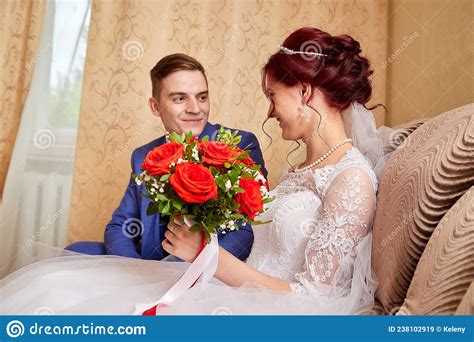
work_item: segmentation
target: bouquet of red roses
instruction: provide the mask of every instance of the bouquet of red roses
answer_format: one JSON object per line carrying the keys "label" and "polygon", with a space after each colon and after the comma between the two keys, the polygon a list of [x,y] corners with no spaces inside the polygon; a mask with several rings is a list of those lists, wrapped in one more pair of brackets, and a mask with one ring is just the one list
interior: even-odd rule
{"label": "bouquet of red roses", "polygon": [[143,172],[139,175],[132,175],[138,185],[144,184],[147,190],[147,194],[141,195],[151,200],[147,210],[147,215],[152,215],[158,212],[165,216],[169,215],[173,221],[176,216],[184,217],[195,224],[189,229],[195,231],[203,231],[207,242],[209,242],[211,234],[215,234],[219,231],[223,233],[238,230],[237,220],[241,220],[245,224],[260,224],[265,222],[255,221],[255,217],[266,209],[265,204],[273,200],[268,194],[268,184],[260,169],[249,156],[249,151],[241,149],[237,146],[241,139],[237,131],[233,132],[220,127],[216,141],[209,141],[207,136],[200,140],[192,137],[192,133],[179,135],[174,132],[171,136],[170,141],[150,151],[147,155],[142,165]]}

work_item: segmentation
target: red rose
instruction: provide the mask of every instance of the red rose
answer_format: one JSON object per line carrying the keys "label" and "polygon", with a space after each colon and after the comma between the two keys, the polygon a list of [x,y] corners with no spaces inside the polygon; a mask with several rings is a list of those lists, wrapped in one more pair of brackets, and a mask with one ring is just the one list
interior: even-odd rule
{"label": "red rose", "polygon": [[165,174],[170,172],[170,164],[177,162],[179,158],[184,156],[184,149],[183,145],[174,142],[170,142],[155,148],[148,153],[142,165],[142,169],[145,169],[150,174],[154,176],[161,175]]}
{"label": "red rose", "polygon": [[[249,156],[247,156],[247,157],[243,159],[238,161],[238,163],[244,164],[250,167],[252,167],[256,165],[253,159]],[[244,152],[243,150],[237,147],[237,151],[239,155]]]}
{"label": "red rose", "polygon": [[238,193],[237,192],[235,202],[240,205],[238,211],[244,213],[254,220],[257,213],[259,213],[262,209],[264,204],[263,203],[262,195],[260,189],[260,184],[253,179],[249,178],[242,178],[240,181],[240,187],[245,191],[242,193]]}
{"label": "red rose", "polygon": [[203,203],[212,198],[217,197],[217,187],[214,181],[214,178],[211,172],[205,167],[200,164],[185,162],[177,165],[175,173],[170,176],[170,184],[179,196],[188,203]]}
{"label": "red rose", "polygon": [[199,145],[199,147],[202,156],[203,162],[215,167],[219,167],[223,166],[227,162],[233,162],[238,155],[237,151],[236,151],[226,144],[222,142],[207,141]]}

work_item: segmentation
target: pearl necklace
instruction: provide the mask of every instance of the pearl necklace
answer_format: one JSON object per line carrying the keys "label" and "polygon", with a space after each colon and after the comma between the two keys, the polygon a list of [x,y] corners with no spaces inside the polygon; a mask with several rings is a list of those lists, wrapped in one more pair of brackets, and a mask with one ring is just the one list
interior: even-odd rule
{"label": "pearl necklace", "polygon": [[302,172],[312,168],[320,163],[327,158],[336,150],[343,145],[347,143],[351,143],[353,139],[345,139],[335,145],[322,156],[318,159],[312,163],[305,167],[300,169],[300,168],[295,167],[294,172]]}

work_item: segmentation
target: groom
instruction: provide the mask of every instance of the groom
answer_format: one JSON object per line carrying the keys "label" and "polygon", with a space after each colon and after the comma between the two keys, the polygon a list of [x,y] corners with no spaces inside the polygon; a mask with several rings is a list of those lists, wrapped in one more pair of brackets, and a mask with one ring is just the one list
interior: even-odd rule
{"label": "groom", "polygon": [[[152,97],[147,101],[153,114],[161,118],[166,131],[180,133],[192,131],[194,136],[202,137],[206,135],[211,139],[215,139],[220,125],[208,123],[210,106],[207,79],[202,65],[195,59],[184,54],[173,54],[162,58],[150,72],[152,84]],[[131,177],[128,186],[119,206],[115,211],[105,230],[104,243],[83,241],[69,245],[65,249],[81,253],[96,255],[103,254],[145,259],[160,260],[169,254],[161,247],[168,222],[168,217],[164,218],[158,214],[151,216],[146,215],[149,200],[139,196],[147,191],[144,186],[137,186]],[[218,234],[219,242],[222,247],[243,261],[248,257],[253,241],[252,227],[239,225],[239,230],[230,234]],[[163,136],[136,149],[131,156],[132,175],[141,173],[141,166],[147,153],[154,148],[166,142],[167,137]],[[261,151],[256,137],[251,133],[243,131],[238,131],[242,137],[239,147],[244,148],[249,145],[250,155],[257,164],[261,165],[263,173],[267,176]]]}

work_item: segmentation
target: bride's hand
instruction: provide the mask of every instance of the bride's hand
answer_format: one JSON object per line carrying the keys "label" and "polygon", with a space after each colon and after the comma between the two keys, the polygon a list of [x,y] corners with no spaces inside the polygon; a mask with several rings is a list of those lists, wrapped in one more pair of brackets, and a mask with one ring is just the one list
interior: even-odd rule
{"label": "bride's hand", "polygon": [[168,225],[168,229],[165,233],[165,239],[162,243],[163,248],[169,253],[179,258],[191,263],[198,255],[201,249],[203,238],[202,232],[197,232],[189,231],[189,226],[185,224],[181,225],[175,222],[170,222]]}

